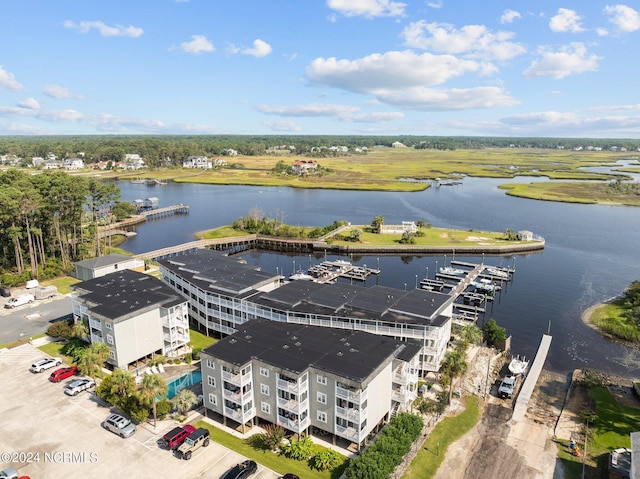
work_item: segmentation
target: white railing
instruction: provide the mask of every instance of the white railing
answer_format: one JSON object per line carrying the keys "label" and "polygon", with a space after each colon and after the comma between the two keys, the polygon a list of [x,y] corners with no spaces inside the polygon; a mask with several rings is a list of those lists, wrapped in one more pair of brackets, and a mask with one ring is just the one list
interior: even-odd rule
{"label": "white railing", "polygon": [[336,396],[350,401],[359,404],[363,402],[368,399],[368,394],[366,389],[362,391],[354,391],[337,386],[336,387]]}
{"label": "white railing", "polygon": [[222,375],[223,379],[233,384],[238,386],[242,386],[251,383],[251,375],[249,374],[242,375],[241,373],[232,373],[228,371],[223,371]]}
{"label": "white railing", "polygon": [[308,416],[302,420],[292,420],[288,418],[278,415],[277,418],[277,423],[287,429],[298,433],[302,431],[308,427],[310,423],[310,420]]}
{"label": "white railing", "polygon": [[93,319],[90,319],[89,322],[91,328],[98,330],[102,330],[101,322]]}
{"label": "white railing", "polygon": [[355,428],[351,427],[344,427],[336,424],[336,435],[350,440],[353,442],[359,442],[358,432]]}
{"label": "white railing", "polygon": [[307,390],[307,381],[300,383],[287,381],[282,379],[277,379],[277,387],[280,389],[297,394],[299,394]]}
{"label": "white railing", "polygon": [[336,405],[336,415],[346,418],[360,425],[367,415],[367,411],[366,408],[364,409],[344,408]]}
{"label": "white railing", "polygon": [[235,393],[229,390],[223,388],[223,394],[224,398],[232,401],[239,404],[245,404],[251,401],[253,397],[252,391],[249,391],[243,394],[239,392]]}
{"label": "white railing", "polygon": [[104,342],[103,338],[101,335],[91,334],[91,342],[94,343],[99,343]]}
{"label": "white railing", "polygon": [[308,408],[308,400],[306,399],[301,402],[294,400],[289,400],[278,397],[277,403],[279,407],[295,413],[300,413]]}

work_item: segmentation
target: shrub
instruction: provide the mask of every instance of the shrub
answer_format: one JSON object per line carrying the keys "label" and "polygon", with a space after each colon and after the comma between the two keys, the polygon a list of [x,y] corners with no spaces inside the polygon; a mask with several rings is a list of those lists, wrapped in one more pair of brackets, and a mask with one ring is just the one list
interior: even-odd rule
{"label": "shrub", "polygon": [[270,450],[276,450],[280,445],[285,435],[285,429],[278,425],[268,425],[264,427],[265,433],[261,435],[264,446]]}
{"label": "shrub", "polygon": [[313,469],[321,471],[331,470],[337,467],[342,461],[340,454],[333,450],[329,449],[325,449],[312,457],[310,461],[309,466]]}
{"label": "shrub", "polygon": [[160,401],[156,403],[156,411],[157,419],[164,419],[169,413],[171,409],[171,404],[169,400],[165,398]]}
{"label": "shrub", "polygon": [[184,360],[187,364],[191,364],[193,360],[192,354],[190,353],[189,353],[185,355]]}
{"label": "shrub", "polygon": [[53,337],[68,340],[72,338],[73,334],[72,326],[71,321],[57,321],[47,328],[47,334]]}
{"label": "shrub", "polygon": [[305,436],[302,438],[297,440],[293,440],[286,444],[283,444],[280,448],[281,454],[289,459],[301,461],[308,460],[311,456],[313,452],[313,448],[314,444],[309,436]]}
{"label": "shrub", "polygon": [[202,349],[203,348],[194,348],[192,352],[192,357],[194,361],[200,360],[200,353]]}
{"label": "shrub", "polygon": [[84,353],[84,352],[90,345],[84,341],[78,338],[71,338],[68,343],[64,345],[61,349],[61,353],[72,358],[74,363],[77,364],[80,358]]}

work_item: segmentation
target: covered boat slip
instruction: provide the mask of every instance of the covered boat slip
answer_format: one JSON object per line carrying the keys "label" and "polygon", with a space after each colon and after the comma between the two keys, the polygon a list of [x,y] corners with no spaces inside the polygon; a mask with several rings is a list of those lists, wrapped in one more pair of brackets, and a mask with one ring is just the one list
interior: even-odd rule
{"label": "covered boat slip", "polygon": [[545,334],[542,337],[537,353],[519,393],[515,405],[512,420],[517,421],[523,419],[540,374],[542,371],[551,343],[552,336]]}

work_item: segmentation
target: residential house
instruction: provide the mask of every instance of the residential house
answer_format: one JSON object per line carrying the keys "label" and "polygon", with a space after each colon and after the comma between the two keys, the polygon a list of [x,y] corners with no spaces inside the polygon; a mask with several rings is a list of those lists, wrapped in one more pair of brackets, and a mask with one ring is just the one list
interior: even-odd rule
{"label": "residential house", "polygon": [[389,225],[383,224],[380,228],[380,234],[402,234],[406,232],[413,233],[415,234],[418,230],[416,223],[412,221],[403,221],[401,225]]}
{"label": "residential house", "polygon": [[64,160],[64,168],[67,170],[73,170],[80,169],[84,168],[84,162],[82,159],[76,158],[70,158]]}
{"label": "residential house", "polygon": [[221,416],[225,422],[232,421],[241,425],[253,425],[257,419],[278,425],[295,434],[309,434],[313,429],[324,431],[359,446],[378,425],[396,413],[407,410],[417,396],[419,344],[359,331],[327,328],[300,324],[290,324],[262,319],[255,319],[246,323],[236,332],[201,352],[201,362],[204,405],[208,410]]}
{"label": "residential house", "polygon": [[450,337],[454,296],[420,289],[408,291],[377,285],[370,287],[342,283],[326,284],[309,281],[295,281],[282,284],[280,272],[270,273],[208,249],[198,249],[186,254],[158,261],[163,281],[189,299],[189,314],[192,326],[207,334],[229,335],[237,331],[250,319],[262,318],[280,322],[371,332],[407,341],[418,340],[421,345],[419,368],[421,372],[438,371]]}
{"label": "residential house", "polygon": [[111,273],[129,269],[140,271],[144,271],[144,262],[134,257],[120,254],[111,254],[80,261],[75,263],[76,272],[74,276],[82,281],[101,277]]}
{"label": "residential house", "polygon": [[318,162],[311,160],[298,160],[293,163],[291,168],[294,174],[300,175],[309,174],[316,172],[318,167]]}
{"label": "residential house", "polygon": [[109,346],[109,357],[106,363],[113,368],[125,368],[140,361],[158,354],[173,357],[189,350],[188,306],[186,300],[155,277],[131,270],[124,270],[72,285],[72,304],[74,321],[84,321],[89,331],[88,338],[91,343],[100,342]]}
{"label": "residential house", "polygon": [[212,169],[212,161],[208,157],[204,156],[190,156],[185,160],[183,161],[182,166],[185,168],[191,168]]}
{"label": "residential house", "polygon": [[224,150],[223,150],[222,154],[224,155],[231,156],[236,156],[238,155],[238,151],[234,149],[228,148]]}
{"label": "residential house", "polygon": [[220,167],[228,165],[228,164],[227,160],[220,158],[215,158],[212,160],[214,168],[215,167]]}
{"label": "residential house", "polygon": [[394,148],[406,148],[406,145],[398,141],[394,142],[393,142],[391,146]]}
{"label": "residential house", "polygon": [[31,162],[32,166],[35,168],[37,168],[41,166],[42,165],[43,167],[45,163],[45,159],[42,157],[32,157]]}
{"label": "residential house", "polygon": [[534,236],[533,232],[526,230],[522,230],[517,232],[517,234],[520,240],[525,241],[533,241],[534,237]]}
{"label": "residential house", "polygon": [[146,164],[138,154],[125,154],[125,158],[123,162],[124,169],[129,169],[136,170],[146,168]]}
{"label": "residential house", "polygon": [[44,169],[60,169],[64,166],[62,162],[61,161],[48,159],[44,162]]}

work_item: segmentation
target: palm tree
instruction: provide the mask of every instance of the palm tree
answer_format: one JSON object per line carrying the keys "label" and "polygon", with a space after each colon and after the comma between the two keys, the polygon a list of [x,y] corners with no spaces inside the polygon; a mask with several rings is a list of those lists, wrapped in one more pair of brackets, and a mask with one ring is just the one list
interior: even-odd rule
{"label": "palm tree", "polygon": [[466,360],[466,354],[464,350],[459,348],[446,352],[440,367],[440,372],[449,378],[449,400],[451,400],[453,389],[453,382],[456,377],[466,374],[468,368],[468,364]]}
{"label": "palm tree", "polygon": [[193,405],[197,403],[197,398],[194,392],[189,389],[182,389],[172,398],[172,403],[177,412],[182,415],[189,411]]}
{"label": "palm tree", "polygon": [[111,374],[110,380],[111,388],[110,386],[109,394],[112,399],[107,399],[113,404],[124,410],[126,408],[127,402],[135,390],[135,380],[132,374],[127,370],[118,368]]}
{"label": "palm tree", "polygon": [[154,427],[156,426],[157,418],[156,409],[157,397],[166,395],[168,390],[165,380],[159,374],[152,374],[150,375],[145,375],[139,388],[139,392],[140,396],[147,404],[152,405],[154,421]]}
{"label": "palm tree", "polygon": [[482,331],[474,324],[467,324],[460,327],[459,333],[461,338],[470,344],[477,345],[481,343],[483,338]]}
{"label": "palm tree", "polygon": [[104,343],[96,342],[98,343],[92,343],[89,347],[84,350],[78,359],[77,364],[81,373],[94,378],[102,375],[101,372],[109,355],[110,347]]}

